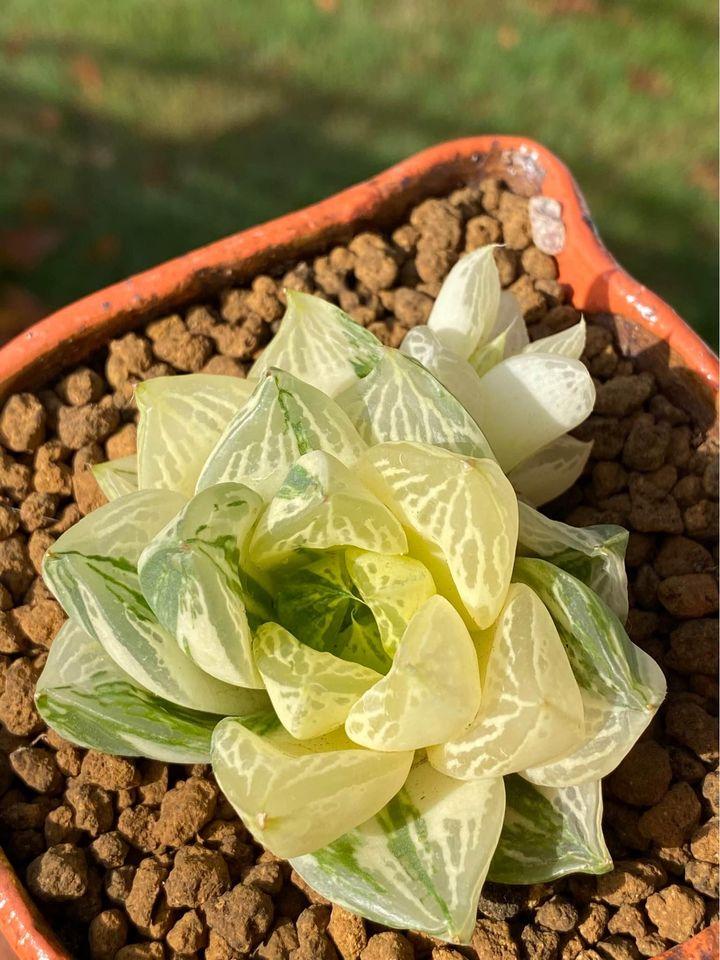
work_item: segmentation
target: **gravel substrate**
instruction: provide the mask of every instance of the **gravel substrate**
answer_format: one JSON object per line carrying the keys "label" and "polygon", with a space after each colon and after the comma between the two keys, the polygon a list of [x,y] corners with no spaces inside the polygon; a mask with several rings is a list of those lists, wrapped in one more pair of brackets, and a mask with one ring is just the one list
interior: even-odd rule
{"label": "gravel substrate", "polygon": [[718,446],[666,397],[652,376],[620,356],[608,327],[590,321],[585,361],[598,386],[596,411],[576,433],[596,445],[582,480],[547,511],[574,524],[619,523],[631,530],[627,561],[631,584],[630,637],[659,661],[668,678],[668,699],[639,744],[605,783],[605,830],[616,868],[600,878],[578,876],[532,887],[485,886],[472,947],[451,949],[414,933],[390,933],[318,898],[286,865],[256,845],[219,792],[208,767],[121,759],[74,747],[46,729],[33,706],[33,688],[64,615],[38,577],[43,554],[61,532],[105,501],[88,467],[135,451],[134,383],[159,375],[201,371],[242,376],[280,324],[284,286],[318,294],[337,302],[385,343],[397,346],[409,328],[425,322],[442,280],[461,252],[493,241],[506,244],[496,252],[502,283],[519,298],[533,339],[565,328],[580,319],[558,277],[555,261],[532,245],[527,202],[493,179],[418,205],[392,234],[366,233],[277,277],[258,276],[249,288],[236,288],[128,334],[45,390],[13,396],[0,413],[0,842],[73,957],[100,960],[338,960],[520,960],[639,960],[689,938],[715,919],[718,889],[717,590]]}

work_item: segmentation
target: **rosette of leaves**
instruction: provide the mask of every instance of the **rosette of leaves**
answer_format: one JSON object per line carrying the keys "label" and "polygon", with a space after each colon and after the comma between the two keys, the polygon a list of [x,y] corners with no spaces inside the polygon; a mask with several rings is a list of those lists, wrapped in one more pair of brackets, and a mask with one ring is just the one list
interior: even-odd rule
{"label": "rosette of leaves", "polygon": [[70,618],[53,644],[35,695],[40,713],[60,734],[85,747],[176,762],[211,762],[220,787],[259,842],[291,864],[320,894],[373,921],[463,943],[469,940],[484,878],[510,883],[539,882],[573,871],[600,873],[611,867],[602,835],[600,779],[620,762],[652,717],[665,692],[660,669],[626,634],[625,531],[615,527],[572,528],[548,519],[531,507],[573,481],[588,451],[566,435],[592,408],[593,384],[577,358],[585,335],[582,326],[531,345],[515,307],[501,292],[490,249],[460,260],[440,293],[427,328],[411,331],[401,352],[386,348],[333,304],[291,291],[284,321],[246,380],[198,374],[150,380],[136,389],[140,415],[137,457],[98,466],[97,478],[110,501],[65,532],[45,557],[44,577]]}

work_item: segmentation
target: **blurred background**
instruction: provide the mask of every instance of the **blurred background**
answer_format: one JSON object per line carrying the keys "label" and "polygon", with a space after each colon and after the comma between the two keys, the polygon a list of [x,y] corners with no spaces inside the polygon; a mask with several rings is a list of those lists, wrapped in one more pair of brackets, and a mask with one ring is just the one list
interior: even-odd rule
{"label": "blurred background", "polygon": [[711,0],[311,0],[3,0],[0,4],[0,337],[94,289],[216,238],[322,198],[442,139],[489,132],[523,133],[541,141],[568,163],[584,191],[605,242],[630,272],[661,294],[712,344],[717,344],[717,131],[716,4]]}

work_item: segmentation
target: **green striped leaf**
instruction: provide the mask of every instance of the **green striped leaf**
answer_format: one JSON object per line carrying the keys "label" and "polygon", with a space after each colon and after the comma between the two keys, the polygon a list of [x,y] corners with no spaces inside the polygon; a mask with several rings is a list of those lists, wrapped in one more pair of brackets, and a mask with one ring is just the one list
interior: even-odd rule
{"label": "green striped leaf", "polygon": [[502,827],[504,810],[504,792],[502,779],[464,782],[445,777],[432,769],[426,761],[414,766],[402,790],[374,817],[319,851],[292,860],[292,866],[314,890],[336,903],[375,922],[397,928],[418,930],[450,942],[469,943],[474,929],[479,895]]}
{"label": "green striped leaf", "polygon": [[284,483],[261,517],[252,540],[251,553],[255,562],[262,567],[276,566],[292,558],[298,551],[331,549],[346,546],[355,546],[383,553],[404,553],[407,549],[407,541],[401,526],[389,510],[358,480],[356,475],[335,458],[322,451],[313,451],[302,456],[291,469]]}
{"label": "green striped leaf", "polygon": [[309,554],[311,562],[299,569],[292,569],[287,574],[278,576],[278,583],[274,594],[276,614],[279,623],[302,642],[320,651],[330,650],[349,619],[350,609],[357,603],[341,552],[331,551],[317,555]]}
{"label": "green striped leaf", "polygon": [[401,640],[390,671],[362,695],[349,712],[345,725],[346,734],[355,742],[374,750],[389,751],[420,749],[458,735],[470,724],[480,705],[480,685],[478,663],[472,639],[461,617],[445,598],[435,595],[426,601],[412,618]]}
{"label": "green striped leaf", "polygon": [[435,585],[431,575],[424,565],[411,557],[385,555],[349,548],[345,553],[348,574],[358,592],[373,614],[378,626],[383,645],[390,658],[394,656],[401,638],[409,622],[423,603],[436,593]]}
{"label": "green striped leaf", "polygon": [[212,732],[221,717],[189,710],[168,702],[139,687],[130,676],[120,669],[97,641],[72,621],[68,621],[54,639],[46,664],[36,686],[35,700],[39,712],[48,725],[71,742],[111,754],[129,756],[142,756],[173,763],[209,763]]}
{"label": "green striped leaf", "polygon": [[243,409],[229,424],[209,458],[198,480],[198,491],[224,481],[243,483],[267,501],[273,497],[283,482],[290,468],[301,455],[314,450],[325,450],[350,468],[366,447],[344,412],[325,394],[287,372],[271,368]]}
{"label": "green striped leaf", "polygon": [[205,672],[218,679],[241,687],[260,688],[264,685],[253,660],[251,624],[272,617],[272,601],[248,570],[247,541],[263,506],[260,496],[241,483],[223,483],[200,492],[153,539],[140,556],[138,570],[141,589],[159,622],[176,640],[181,649]]}
{"label": "green striped leaf", "polygon": [[381,678],[379,674],[356,663],[341,659],[330,653],[318,651],[300,642],[279,624],[267,622],[260,627],[254,642],[254,650],[257,666],[277,715],[287,731],[299,740],[321,736],[342,726],[352,706],[365,691]]}
{"label": "green striped leaf", "polygon": [[461,258],[452,268],[442,286],[428,319],[428,326],[444,345],[463,358],[468,358],[479,343],[485,342],[496,321],[500,302],[501,286],[494,255],[497,244],[481,247]]}
{"label": "green striped leaf", "polygon": [[133,455],[109,461],[93,466],[92,472],[100,488],[109,501],[136,491],[138,487],[138,477],[137,456]]}
{"label": "green striped leaf", "polygon": [[581,475],[588,461],[593,444],[584,442],[565,434],[543,447],[511,470],[508,475],[518,495],[533,506],[540,506],[554,499],[571,487]]}
{"label": "green striped leaf", "polygon": [[280,368],[333,397],[358,379],[366,376],[382,356],[382,348],[377,339],[339,308],[318,297],[291,290],[286,290],[287,309],[277,333],[250,370],[248,378],[255,381],[260,380],[270,368]]}
{"label": "green striped leaf", "polygon": [[138,476],[140,489],[165,489],[179,492],[188,497],[192,496],[203,465],[228,423],[249,398],[254,385],[240,378],[206,374],[189,374],[184,376],[159,377],[143,382],[136,387],[136,399],[140,414],[138,429]]}
{"label": "green striped leaf", "polygon": [[519,521],[518,554],[522,556],[537,556],[570,573],[596,593],[623,622],[627,619],[628,609],[627,576],[624,561],[629,533],[622,527],[611,525],[602,525],[578,528],[550,519],[526,504],[519,502]]}
{"label": "green striped leaf", "polygon": [[102,645],[111,658],[143,687],[162,698],[189,708],[212,713],[247,713],[258,709],[266,702],[265,695],[232,687],[205,674],[181,651],[174,638],[157,621],[141,591],[137,570],[138,559],[144,547],[185,504],[180,494],[164,490],[142,490],[112,502],[84,517],[60,538],[46,555],[43,571],[46,582],[67,613]]}
{"label": "green striped leaf", "polygon": [[341,658],[360,664],[383,675],[390,669],[391,661],[383,645],[377,623],[370,609],[363,604],[356,603],[350,612],[350,622],[338,637],[336,642],[330,650]]}
{"label": "green striped leaf", "polygon": [[463,458],[437,447],[416,443],[385,443],[370,448],[358,463],[359,475],[373,492],[399,517],[411,541],[410,553],[428,568],[439,592],[448,598],[459,611],[466,611],[470,629],[487,627],[496,619],[508,589],[517,539],[517,501],[512,487],[494,460]]}
{"label": "green striped leaf", "polygon": [[602,795],[599,781],[559,789],[534,785],[515,774],[505,779],[506,801],[505,819],[497,848],[493,857],[488,876],[493,881],[512,884],[543,883],[571,873],[602,874],[612,870],[612,862],[602,834]]}
{"label": "green striped leaf", "polygon": [[277,856],[287,858],[304,854],[326,845],[378,812],[398,791],[406,779],[413,759],[412,752],[382,753],[360,749],[340,731],[334,731],[321,737],[300,741],[288,734],[275,716],[264,714],[254,720],[227,718],[218,725],[213,736],[212,757],[213,771],[222,790],[255,838]]}
{"label": "green striped leaf", "polygon": [[546,445],[577,426],[593,411],[595,390],[590,373],[580,361],[547,354],[522,354],[507,358],[487,372],[479,381],[478,402],[478,423],[503,469],[508,472]]}
{"label": "green striped leaf", "polygon": [[476,637],[482,672],[482,700],[471,725],[453,738],[437,738],[437,745],[428,749],[429,761],[442,773],[462,779],[472,779],[501,776],[571,753],[585,742],[585,728],[581,695],[559,636],[550,614],[533,590],[523,584],[512,584],[499,617],[493,626]]}
{"label": "green striped leaf", "polygon": [[387,441],[415,441],[435,445],[466,456],[493,458],[493,453],[481,429],[461,403],[424,367],[396,350],[386,349],[381,360],[366,377],[338,395],[337,400],[367,444],[375,444]]}

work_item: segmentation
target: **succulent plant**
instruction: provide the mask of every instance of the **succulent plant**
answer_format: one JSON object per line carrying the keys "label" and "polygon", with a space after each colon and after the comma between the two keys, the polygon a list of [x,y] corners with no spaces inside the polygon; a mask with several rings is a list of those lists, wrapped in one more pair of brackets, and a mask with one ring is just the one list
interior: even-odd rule
{"label": "succulent plant", "polygon": [[138,456],[96,467],[97,479],[110,501],[68,530],[45,556],[44,578],[70,618],[54,642],[37,688],[37,706],[48,723],[71,741],[107,752],[181,762],[211,762],[218,784],[258,841],[292,865],[318,892],[368,919],[458,942],[469,940],[484,878],[507,883],[535,883],[575,871],[599,873],[611,868],[602,834],[600,781],[627,753],[663,699],[665,682],[656,664],[626,636],[625,530],[607,525],[578,530],[545,517],[532,507],[558,494],[576,479],[588,456],[588,446],[566,435],[593,407],[593,384],[582,363],[583,324],[530,345],[516,302],[501,292],[490,247],[461,259],[440,292],[427,326],[410,330],[401,352],[385,347],[339,309],[318,298],[288,291],[286,318],[246,380],[201,374],[155,379],[138,385]]}

